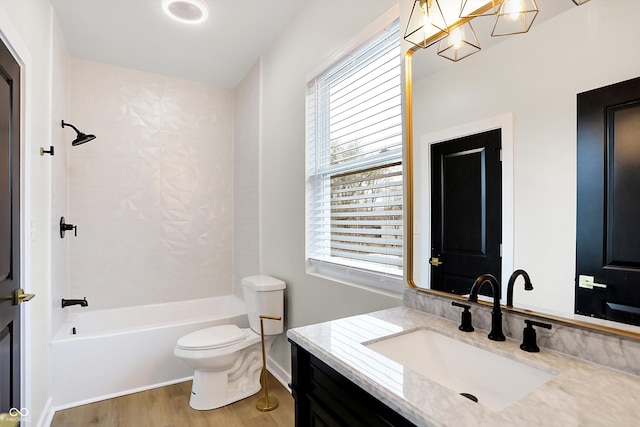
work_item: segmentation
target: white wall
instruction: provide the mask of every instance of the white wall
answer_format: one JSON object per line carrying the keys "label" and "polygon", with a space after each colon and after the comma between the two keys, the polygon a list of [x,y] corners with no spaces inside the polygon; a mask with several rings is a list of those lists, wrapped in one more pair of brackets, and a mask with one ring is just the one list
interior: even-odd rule
{"label": "white wall", "polygon": [[51,267],[51,200],[50,196],[52,159],[48,156],[40,157],[39,147],[52,145],[51,97],[52,77],[51,65],[52,17],[49,3],[42,1],[0,0],[0,31],[4,40],[17,49],[21,61],[28,61],[23,68],[23,81],[26,91],[23,98],[23,137],[26,143],[22,155],[26,167],[23,184],[26,188],[27,223],[23,224],[25,248],[29,251],[25,254],[26,269],[23,276],[23,285],[26,292],[36,294],[36,298],[23,306],[26,321],[23,325],[25,332],[25,362],[26,377],[23,383],[23,391],[26,395],[22,403],[29,411],[28,420],[37,425],[45,419],[50,404],[49,393],[49,350],[48,346],[51,316],[50,305]]}
{"label": "white wall", "polygon": [[[70,298],[87,297],[90,310],[167,302],[228,294],[232,292],[232,172],[233,92],[229,89],[76,59],[71,59],[70,114],[67,119],[82,131],[98,136],[94,141],[70,149],[70,205],[67,220],[78,226],[78,238],[69,233],[70,257]],[[66,138],[73,140],[76,134],[68,129]]]}
{"label": "white wall", "polygon": [[[529,33],[509,37],[499,44],[451,65],[446,70],[413,83],[415,144],[422,135],[509,112],[514,112],[515,255],[515,267],[525,269],[530,273],[535,289],[526,293],[518,287],[514,294],[515,305],[527,305],[565,313],[573,313],[574,295],[576,207],[576,94],[585,91],[638,76],[640,68],[640,57],[637,53],[640,33],[636,18],[640,15],[640,2],[632,0],[596,0],[579,7],[572,7],[562,14],[538,25],[534,23]],[[413,1],[401,0],[402,15],[409,15]],[[420,51],[414,55],[432,55],[434,61],[441,60],[432,50]]]}
{"label": "white wall", "polygon": [[260,273],[259,188],[260,114],[260,84],[261,68],[259,60],[247,73],[234,90],[234,123],[233,156],[233,253],[234,288],[235,294],[243,298],[241,283],[242,278]]}
{"label": "white wall", "polygon": [[[325,0],[311,2],[285,30],[273,47],[262,58],[262,135],[260,184],[261,188],[261,243],[262,272],[287,281],[285,318],[289,328],[399,305],[401,301],[395,298],[305,274],[305,95],[309,72],[315,69],[397,2],[392,0],[362,0],[356,1]],[[270,356],[287,371],[290,365],[289,346],[285,337],[280,337],[273,345]]]}

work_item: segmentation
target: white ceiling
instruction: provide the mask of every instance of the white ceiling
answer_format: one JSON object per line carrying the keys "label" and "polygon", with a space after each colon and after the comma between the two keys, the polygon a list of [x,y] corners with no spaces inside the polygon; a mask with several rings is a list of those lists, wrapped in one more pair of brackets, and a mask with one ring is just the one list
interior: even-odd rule
{"label": "white ceiling", "polygon": [[[283,29],[310,0],[206,0],[210,10],[209,20],[199,25],[180,24],[162,13],[161,0],[51,0],[54,7],[71,56],[103,63],[232,88],[236,86],[248,70],[271,45]],[[451,61],[437,56],[437,44],[414,56],[414,78],[419,79],[453,65]],[[543,22],[575,6],[571,0],[537,0],[540,10],[531,30]],[[483,50],[505,39],[490,37],[494,16],[474,19],[473,25]],[[439,0],[458,4],[460,0]]]}
{"label": "white ceiling", "polygon": [[161,0],[51,0],[71,56],[148,72],[208,83],[233,88],[261,55],[274,41],[285,26],[310,0],[206,0],[210,11],[209,18],[206,22],[196,25],[180,24],[164,14],[161,7]]}

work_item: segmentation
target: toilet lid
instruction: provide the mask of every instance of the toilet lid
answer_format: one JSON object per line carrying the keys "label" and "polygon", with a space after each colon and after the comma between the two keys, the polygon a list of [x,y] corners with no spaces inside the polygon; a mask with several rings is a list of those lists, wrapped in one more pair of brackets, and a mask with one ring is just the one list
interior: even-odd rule
{"label": "toilet lid", "polygon": [[239,342],[245,339],[245,334],[242,329],[235,325],[222,325],[204,329],[190,333],[180,338],[177,343],[177,346],[182,349],[195,350],[203,350],[219,348],[231,345]]}

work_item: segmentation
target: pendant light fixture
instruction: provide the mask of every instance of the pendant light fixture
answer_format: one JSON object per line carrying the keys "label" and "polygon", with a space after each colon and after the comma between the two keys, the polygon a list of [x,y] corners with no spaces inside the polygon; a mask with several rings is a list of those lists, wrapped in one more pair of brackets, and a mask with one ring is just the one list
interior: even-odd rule
{"label": "pendant light fixture", "polygon": [[[417,48],[427,48],[438,42],[438,55],[453,61],[457,61],[480,50],[480,45],[470,22],[477,17],[495,15],[495,20],[491,36],[501,36],[518,34],[528,32],[538,14],[539,10],[536,0],[459,0],[460,12],[457,16],[457,5],[454,0],[445,0],[445,15],[438,0],[415,0],[404,35],[404,39],[414,45],[412,52]],[[591,0],[571,0],[579,6]]]}
{"label": "pendant light fixture", "polygon": [[413,7],[405,33],[404,38],[411,43],[422,48],[426,48],[432,45],[439,40],[442,36],[434,39],[433,36],[440,33],[448,34],[449,30],[440,6],[437,0],[415,0]]}
{"label": "pendant light fixture", "polygon": [[496,17],[496,19],[491,36],[502,36],[523,33],[527,33],[539,11],[535,0],[504,0],[501,5]]}
{"label": "pendant light fixture", "polygon": [[440,41],[437,54],[455,62],[479,51],[480,50],[480,46],[470,21],[469,21],[455,28],[450,31],[449,35]]}

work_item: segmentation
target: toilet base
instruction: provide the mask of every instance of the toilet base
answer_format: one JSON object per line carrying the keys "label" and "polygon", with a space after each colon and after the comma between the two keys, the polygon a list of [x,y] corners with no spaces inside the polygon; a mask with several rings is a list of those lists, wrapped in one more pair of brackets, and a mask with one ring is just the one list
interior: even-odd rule
{"label": "toilet base", "polygon": [[226,381],[226,373],[222,372],[195,372],[191,395],[189,403],[190,407],[196,410],[210,410],[219,408],[253,395],[257,393],[261,390],[261,384],[254,385],[242,391],[238,391],[232,396],[227,396],[227,389],[215,385]]}
{"label": "toilet base", "polygon": [[260,348],[254,345],[231,369],[220,371],[195,370],[189,404],[194,410],[209,410],[219,408],[258,393],[261,389],[260,376],[262,365]]}

